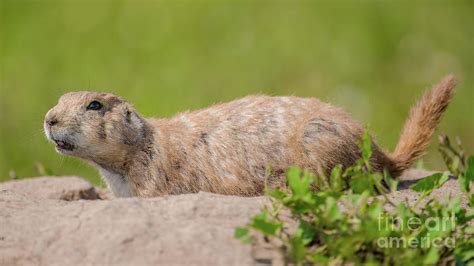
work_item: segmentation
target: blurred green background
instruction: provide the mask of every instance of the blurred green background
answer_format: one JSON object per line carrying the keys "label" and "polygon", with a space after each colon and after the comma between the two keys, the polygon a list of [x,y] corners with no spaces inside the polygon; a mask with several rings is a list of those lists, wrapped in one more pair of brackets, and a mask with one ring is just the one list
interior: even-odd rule
{"label": "blurred green background", "polygon": [[[89,1],[83,0],[53,1],[0,0],[1,85],[0,102],[0,180],[8,180],[11,176],[24,177],[46,174],[82,176],[96,183],[100,183],[97,172],[85,163],[58,155],[42,134],[43,116],[64,92],[78,90],[92,90],[113,92],[130,100],[144,116],[170,116],[180,111],[204,107],[216,102],[227,101],[249,94],[293,95],[317,97],[343,107],[364,124],[369,126],[383,148],[393,149],[409,109],[422,91],[448,73],[455,73],[460,80],[458,91],[438,130],[451,136],[461,136],[468,152],[474,152],[473,84],[474,40],[474,6],[472,1],[280,1]],[[444,169],[436,150],[437,142],[434,138],[428,155],[424,157],[424,166],[431,169]]]}

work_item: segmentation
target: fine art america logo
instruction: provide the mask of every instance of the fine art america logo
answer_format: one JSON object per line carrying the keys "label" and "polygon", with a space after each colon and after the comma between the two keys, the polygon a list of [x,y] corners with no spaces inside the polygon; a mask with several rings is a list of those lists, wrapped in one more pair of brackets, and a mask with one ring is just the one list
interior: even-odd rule
{"label": "fine art america logo", "polygon": [[390,217],[379,215],[378,220],[378,231],[394,232],[399,231],[403,232],[408,231],[412,232],[411,236],[407,237],[405,236],[391,236],[381,237],[377,239],[377,245],[381,248],[428,248],[432,247],[437,248],[444,247],[451,248],[455,248],[455,238],[449,236],[449,232],[453,231],[456,227],[456,217],[453,215],[449,217],[428,217],[423,220],[417,217],[412,217],[403,219],[402,217],[392,216]]}

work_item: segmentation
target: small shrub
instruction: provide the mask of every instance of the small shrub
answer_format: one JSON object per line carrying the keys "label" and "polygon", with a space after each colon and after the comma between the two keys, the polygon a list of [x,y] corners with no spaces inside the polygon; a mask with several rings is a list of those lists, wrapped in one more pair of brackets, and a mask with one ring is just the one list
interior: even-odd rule
{"label": "small shrub", "polygon": [[[360,143],[362,158],[353,166],[343,171],[340,166],[335,167],[328,178],[313,176],[309,172],[292,167],[287,173],[288,190],[275,189],[266,191],[272,203],[251,219],[247,226],[235,229],[235,237],[246,243],[252,242],[251,230],[260,234],[276,243],[282,243],[277,247],[284,255],[286,264],[293,264],[297,265],[310,264],[338,265],[342,264],[409,265],[444,264],[474,265],[474,228],[468,224],[474,219],[474,212],[462,208],[460,195],[445,201],[426,198],[436,189],[441,187],[449,178],[449,172],[432,174],[409,187],[422,194],[415,203],[403,202],[394,205],[384,194],[397,189],[398,181],[391,178],[387,173],[381,174],[372,171],[369,162],[372,152],[369,134],[364,134]],[[450,172],[456,176],[462,189],[468,196],[468,204],[471,209],[474,205],[474,198],[471,189],[474,178],[474,157],[465,158],[463,149],[453,147],[448,138],[443,136],[440,142],[440,150]],[[286,224],[281,217],[281,213],[284,209],[288,210],[296,227]],[[392,211],[385,210],[390,204]]]}

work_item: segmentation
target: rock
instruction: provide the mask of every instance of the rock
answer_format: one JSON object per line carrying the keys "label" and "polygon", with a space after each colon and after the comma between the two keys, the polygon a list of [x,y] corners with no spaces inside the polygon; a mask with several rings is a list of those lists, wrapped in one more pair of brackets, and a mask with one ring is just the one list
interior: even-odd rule
{"label": "rock", "polygon": [[[43,177],[25,180],[8,182],[0,184],[0,265],[118,265],[196,264],[201,265],[244,265],[276,263],[282,262],[261,239],[251,245],[243,245],[233,237],[234,229],[249,222],[249,218],[258,212],[267,202],[264,197],[249,198],[205,193],[189,194],[146,199],[134,198],[103,200],[102,191],[82,179],[74,177],[52,178]],[[401,190],[388,196],[397,203],[407,197],[411,201],[416,200],[418,194],[406,188],[415,180],[430,174],[430,172],[416,170],[409,171],[402,177]],[[446,183],[447,189],[436,192],[440,196],[448,193],[459,194],[459,189],[455,180],[451,180]]]}

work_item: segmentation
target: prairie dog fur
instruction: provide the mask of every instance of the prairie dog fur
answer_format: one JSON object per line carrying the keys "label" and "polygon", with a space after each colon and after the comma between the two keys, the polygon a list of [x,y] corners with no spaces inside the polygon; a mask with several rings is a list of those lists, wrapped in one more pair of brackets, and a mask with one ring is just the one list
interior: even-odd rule
{"label": "prairie dog fur", "polygon": [[[62,154],[81,158],[95,165],[113,192],[118,197],[138,196],[149,197],[203,191],[225,194],[249,196],[260,195],[263,191],[265,179],[271,184],[285,183],[283,172],[290,166],[299,166],[320,174],[326,174],[337,164],[347,167],[353,164],[361,155],[357,144],[364,129],[341,109],[313,98],[250,96],[227,103],[215,105],[206,109],[181,113],[169,119],[153,118],[144,118],[128,103],[119,97],[108,93],[86,92],[71,92],[62,96],[57,105],[46,114],[44,126],[47,138],[56,144],[56,150]],[[422,156],[439,121],[453,94],[456,83],[454,77],[450,75],[424,94],[412,109],[401,134],[400,140],[393,153],[385,152],[373,143],[372,167],[378,171],[387,168],[394,177],[398,176]],[[268,168],[273,169],[268,177]]]}

